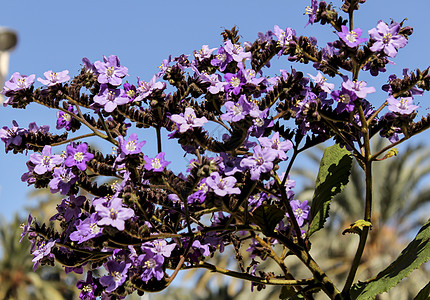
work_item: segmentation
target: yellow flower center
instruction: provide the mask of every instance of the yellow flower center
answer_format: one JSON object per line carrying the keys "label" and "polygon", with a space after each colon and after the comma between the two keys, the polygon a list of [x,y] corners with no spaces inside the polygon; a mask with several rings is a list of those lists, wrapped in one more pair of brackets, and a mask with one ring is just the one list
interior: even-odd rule
{"label": "yellow flower center", "polygon": [[136,149],[136,145],[134,140],[127,142],[126,149],[129,151],[134,151]]}
{"label": "yellow flower center", "polygon": [[111,76],[109,77],[113,76],[114,72],[114,68],[115,67],[111,66],[107,68],[106,72],[107,76]]}
{"label": "yellow flower center", "polygon": [[230,81],[231,85],[234,87],[238,87],[240,84],[240,79],[236,77],[232,77]]}
{"label": "yellow flower center", "polygon": [[81,289],[83,290],[81,291],[88,293],[92,291],[93,290],[91,286],[92,285],[87,285]]}
{"label": "yellow flower center", "polygon": [[346,37],[347,40],[352,43],[356,42],[357,35],[358,34],[353,31],[350,31],[348,35]]}
{"label": "yellow flower center", "polygon": [[49,156],[44,156],[42,160],[42,164],[45,166],[49,166],[50,162],[51,162],[51,160]]}
{"label": "yellow flower center", "polygon": [[384,34],[383,38],[383,42],[386,44],[388,44],[392,37],[392,34],[391,33],[387,33],[385,34]]}
{"label": "yellow flower center", "polygon": [[158,169],[162,167],[162,166],[159,159],[158,158],[154,158],[153,160],[152,158],[152,168],[154,169]]}
{"label": "yellow flower center", "polygon": [[110,216],[112,219],[116,219],[118,212],[116,209],[112,208],[110,210]]}
{"label": "yellow flower center", "polygon": [[82,162],[84,158],[84,156],[82,152],[76,152],[74,155],[74,160],[78,162]]}

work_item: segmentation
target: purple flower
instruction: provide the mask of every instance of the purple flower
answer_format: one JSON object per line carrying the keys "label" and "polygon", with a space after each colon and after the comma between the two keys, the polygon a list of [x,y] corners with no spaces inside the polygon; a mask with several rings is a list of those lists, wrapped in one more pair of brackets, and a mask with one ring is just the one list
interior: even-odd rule
{"label": "purple flower", "polygon": [[240,164],[241,167],[245,167],[249,169],[251,174],[251,180],[259,180],[261,173],[267,173],[273,169],[273,161],[278,157],[278,152],[270,148],[263,148],[263,149],[259,146],[254,146],[254,152],[253,156],[244,158]]}
{"label": "purple flower", "polygon": [[34,262],[33,271],[34,271],[38,268],[39,263],[42,259],[47,258],[50,260],[54,258],[54,256],[51,252],[52,247],[55,245],[55,240],[54,242],[51,238],[47,243],[44,241],[39,244],[37,249],[32,252],[33,257],[32,262]]}
{"label": "purple flower", "polygon": [[31,215],[32,214],[29,214],[27,222],[25,225],[23,223],[21,226],[22,229],[21,238],[19,241],[19,243],[21,243],[23,239],[28,233],[30,229],[30,228],[33,218]]}
{"label": "purple flower", "polygon": [[316,84],[321,87],[322,90],[327,93],[331,93],[331,92],[334,88],[334,84],[326,82],[326,77],[325,79],[321,72],[317,72],[319,73],[316,76],[312,76],[312,75],[308,73],[308,74],[310,77],[315,83]]}
{"label": "purple flower", "polygon": [[139,255],[138,259],[143,270],[141,275],[141,279],[146,282],[153,278],[160,280],[164,277],[164,272],[162,267],[164,262],[164,257],[151,251],[152,250],[147,248],[144,250],[145,254]]}
{"label": "purple flower", "polygon": [[122,285],[125,281],[127,277],[127,272],[130,266],[131,265],[124,262],[120,262],[115,260],[110,260],[104,264],[105,269],[109,272],[109,274],[100,278],[100,283],[107,288],[104,289],[109,293],[116,289],[117,287]]}
{"label": "purple flower", "polygon": [[82,61],[84,65],[84,67],[86,71],[86,72],[93,73],[97,73],[97,71],[95,67],[94,68],[94,64],[92,64],[88,58],[84,57],[83,59],[82,57]]}
{"label": "purple flower", "polygon": [[367,38],[360,38],[361,34],[362,34],[362,30],[359,28],[349,31],[347,26],[343,25],[341,27],[342,31],[337,33],[338,35],[347,45],[348,46],[352,48],[355,47],[361,43],[367,41]]}
{"label": "purple flower", "polygon": [[367,95],[367,94],[376,92],[376,89],[373,87],[367,87],[367,83],[363,81],[352,81],[348,79],[342,83],[342,87],[346,89],[347,90],[354,92],[357,97],[360,98],[364,99]]}
{"label": "purple flower", "polygon": [[124,88],[124,92],[127,97],[128,97],[129,101],[133,101],[136,97],[137,93],[137,90],[135,86],[130,84],[127,82],[123,85]]}
{"label": "purple flower", "polygon": [[245,52],[243,48],[240,45],[234,44],[230,41],[232,40],[227,40],[225,43],[224,48],[225,46],[225,51],[232,56],[233,60],[239,63],[240,63],[247,59],[251,59],[251,52]]}
{"label": "purple flower", "polygon": [[307,219],[309,214],[310,208],[309,204],[308,206],[306,199],[303,203],[298,200],[292,200],[290,201],[291,207],[292,209],[298,224],[301,228]]}
{"label": "purple flower", "polygon": [[94,65],[95,68],[99,74],[97,80],[100,84],[110,84],[114,86],[119,86],[122,82],[122,78],[128,74],[128,68],[124,67],[125,66],[120,66],[120,62],[117,56],[111,54],[104,62],[98,61],[95,62]]}
{"label": "purple flower", "polygon": [[95,213],[90,216],[90,217],[83,220],[78,220],[79,224],[75,225],[77,230],[77,231],[72,232],[69,237],[71,241],[78,241],[78,244],[82,244],[81,243],[88,240],[102,235],[102,231],[103,229],[98,226],[97,223],[99,219],[96,213]]}
{"label": "purple flower", "polygon": [[66,195],[69,191],[71,186],[76,182],[78,178],[71,170],[71,169],[60,166],[60,167],[55,168],[53,173],[53,177],[49,183],[50,192],[55,193],[59,191],[62,195]]}
{"label": "purple flower", "polygon": [[277,37],[278,41],[278,45],[283,48],[278,52],[278,56],[282,55],[282,54],[284,50],[285,46],[287,46],[290,40],[291,41],[293,37],[297,33],[292,29],[288,27],[287,27],[285,31],[281,29],[278,25],[275,25],[273,34]]}
{"label": "purple flower", "polygon": [[205,117],[197,118],[193,108],[191,107],[187,107],[186,109],[185,107],[185,112],[178,115],[179,114],[173,114],[170,118],[179,128],[179,132],[182,133],[194,127],[201,127],[206,123],[209,121]]}
{"label": "purple flower", "polygon": [[[261,247],[259,243],[256,240],[252,238],[251,240],[251,244],[249,246],[246,250],[248,252],[250,252],[250,258],[253,259],[261,254],[261,251],[258,250],[259,247]],[[266,258],[266,256],[264,256],[263,255],[262,260],[265,260]]]}
{"label": "purple flower", "polygon": [[211,49],[207,46],[209,45],[203,45],[201,49],[202,50],[194,51],[193,52],[193,53],[195,57],[198,61],[201,61],[205,59],[206,58],[210,58],[212,54],[213,51],[217,49],[218,48],[213,48]]}
{"label": "purple flower", "polygon": [[7,153],[9,149],[9,145],[14,144],[12,145],[19,146],[20,146],[22,142],[22,135],[26,133],[28,131],[27,130],[23,128],[19,128],[19,127],[18,123],[14,120],[12,122],[12,127],[8,129],[7,125],[0,129],[0,138],[5,144],[6,153]]}
{"label": "purple flower", "polygon": [[226,83],[224,86],[225,91],[228,92],[232,91],[233,95],[237,95],[240,93],[242,86],[246,83],[246,79],[242,75],[240,70],[237,74],[227,73],[224,76]]}
{"label": "purple flower", "polygon": [[33,85],[33,84],[35,80],[35,74],[29,75],[30,76],[22,75],[18,72],[15,72],[7,82],[6,80],[2,93],[4,94],[8,92],[9,91],[16,91],[28,88]]}
{"label": "purple flower", "polygon": [[327,43],[326,47],[322,49],[323,57],[323,59],[327,60],[328,59],[334,56],[339,54],[339,50],[334,47],[333,44],[333,43],[328,42],[330,43]]}
{"label": "purple flower", "polygon": [[[62,111],[58,111],[57,114],[57,119],[56,128],[59,129],[64,128],[67,130],[71,130],[72,116],[69,114]],[[69,105],[68,107],[68,111],[74,113],[74,110],[72,105]]]}
{"label": "purple flower", "polygon": [[57,73],[58,72],[54,72],[51,70],[44,72],[45,79],[40,78],[36,79],[44,85],[53,86],[57,84],[65,82],[69,80],[70,80],[70,76],[68,75],[69,71],[67,70],[62,71]]}
{"label": "purple flower", "polygon": [[311,0],[311,6],[306,6],[306,9],[305,14],[309,15],[309,19],[305,27],[310,24],[313,25],[316,17],[316,15],[318,8],[318,1],[316,0]]}
{"label": "purple flower", "polygon": [[95,300],[96,296],[94,292],[97,288],[98,286],[98,282],[93,278],[91,270],[87,272],[87,277],[86,281],[82,280],[79,280],[76,285],[79,290],[80,288],[81,292],[79,298],[83,300]]}
{"label": "purple flower", "polygon": [[208,87],[208,91],[212,94],[217,94],[222,91],[224,91],[224,86],[228,83],[224,82],[220,82],[220,75],[216,74],[210,74],[210,75],[204,72],[200,73],[198,69],[193,65],[191,65],[191,69],[195,72],[198,78],[203,82],[207,82],[211,84],[212,85]]}
{"label": "purple flower", "polygon": [[[294,193],[293,188],[295,187],[296,181],[289,178],[289,176],[287,176],[287,179],[285,183],[285,189],[287,193],[287,197],[290,198],[294,196]],[[285,173],[282,173],[279,177],[281,181],[281,183],[284,179]],[[270,181],[271,185],[275,184],[274,183],[274,181]]]}
{"label": "purple flower", "polygon": [[155,89],[164,89],[166,85],[164,82],[155,82],[158,78],[155,74],[149,82],[141,81],[138,77],[138,85],[137,87],[138,95],[135,99],[135,101],[140,101],[145,99],[150,96]]}
{"label": "purple flower", "polygon": [[162,172],[167,165],[171,163],[170,161],[165,161],[164,157],[165,153],[164,152],[160,152],[152,159],[146,156],[144,156],[145,163],[144,168],[149,171],[158,172]]}
{"label": "purple flower", "polygon": [[118,138],[119,144],[120,149],[122,154],[127,155],[136,154],[140,153],[142,147],[145,145],[146,141],[138,142],[138,138],[137,134],[133,133],[134,134],[131,134],[129,138],[125,141],[123,136],[120,135]]}
{"label": "purple flower", "polygon": [[75,197],[74,195],[70,195],[69,199],[63,199],[60,205],[57,205],[57,211],[60,212],[49,219],[52,220],[58,219],[58,215],[63,215],[66,222],[68,222],[74,218],[80,217],[79,216],[81,212],[81,208],[80,208],[83,204],[85,202],[86,198],[85,196],[81,196]]}
{"label": "purple flower", "polygon": [[95,207],[97,214],[101,219],[96,223],[99,225],[109,225],[116,228],[121,231],[125,229],[125,220],[132,218],[135,214],[132,208],[123,207],[122,199],[116,197],[112,198],[106,206],[102,203],[97,204]]}
{"label": "purple flower", "polygon": [[169,65],[171,61],[171,57],[170,55],[168,59],[164,59],[158,68],[159,68],[160,71],[155,75],[159,78],[160,78],[164,75],[169,68],[170,67]]}
{"label": "purple flower", "polygon": [[403,48],[408,43],[407,39],[403,36],[399,34],[400,28],[400,24],[394,22],[389,26],[381,20],[377,23],[377,27],[372,29],[368,31],[371,39],[375,41],[370,50],[374,52],[382,51],[383,50],[386,55],[392,58],[396,56],[398,48]]}
{"label": "purple flower", "polygon": [[108,112],[112,112],[118,105],[122,105],[127,103],[129,102],[129,98],[125,95],[123,90],[121,89],[110,89],[106,84],[102,84],[98,95],[94,96],[94,102],[101,106],[104,106],[104,110]]}
{"label": "purple flower", "polygon": [[[275,34],[271,31],[269,29],[266,33],[260,32],[257,33],[258,37],[258,39],[262,42],[270,42],[272,40],[272,36]],[[276,24],[275,26],[277,26]]]}
{"label": "purple flower", "polygon": [[206,184],[211,188],[212,188],[215,194],[221,197],[223,197],[228,194],[240,194],[241,192],[239,188],[238,187],[234,187],[237,181],[235,177],[231,176],[226,177],[222,178],[218,172],[212,172],[210,176],[206,180]]}
{"label": "purple flower", "polygon": [[176,243],[169,244],[168,245],[166,241],[162,239],[160,239],[153,241],[144,243],[142,246],[142,250],[149,248],[151,252],[157,255],[161,255],[165,257],[170,257],[171,253],[174,249],[176,247]]}
{"label": "purple flower", "polygon": [[388,105],[388,109],[393,112],[398,113],[402,115],[408,115],[412,113],[415,109],[419,108],[419,106],[413,105],[413,98],[411,97],[401,97],[400,100],[395,99],[392,95],[387,99]]}
{"label": "purple flower", "polygon": [[278,44],[282,47],[283,47],[289,43],[289,42],[295,34],[295,31],[288,27],[287,27],[285,31],[281,29],[278,25],[275,25],[274,28],[274,34],[278,39]]}
{"label": "purple flower", "polygon": [[355,106],[354,102],[357,98],[356,94],[353,91],[342,88],[342,90],[341,91],[337,90],[333,91],[331,95],[334,100],[338,102],[338,104],[336,108],[336,112],[340,113],[344,111],[351,112],[353,111]]}
{"label": "purple flower", "polygon": [[217,54],[214,59],[211,60],[211,65],[216,66],[218,66],[220,71],[223,72],[227,66],[233,59],[233,57],[228,53],[227,52],[224,47],[222,47],[222,46],[218,49]]}
{"label": "purple flower", "polygon": [[[198,240],[197,239],[193,241],[193,242],[187,257],[191,259],[192,261],[197,262],[198,262],[200,257],[203,256],[209,256],[211,255],[210,246],[209,244],[203,244]],[[187,244],[185,241],[185,245]]]}
{"label": "purple flower", "polygon": [[87,167],[86,162],[87,162],[94,158],[94,154],[87,152],[88,147],[89,146],[85,143],[80,144],[75,147],[74,143],[71,144],[66,147],[67,153],[67,157],[65,161],[65,165],[68,167],[77,166],[81,171],[85,171]]}
{"label": "purple flower", "polygon": [[232,101],[228,101],[224,104],[227,112],[221,115],[221,119],[226,121],[237,122],[245,118],[246,115],[248,115],[251,109],[251,105],[247,100],[245,95],[241,95],[239,99],[236,103]]}
{"label": "purple flower", "polygon": [[267,199],[267,195],[265,193],[261,192],[256,194],[255,194],[248,199],[248,202],[251,207],[256,208],[262,205],[263,201]]}
{"label": "purple flower", "polygon": [[264,77],[256,78],[256,74],[255,70],[251,69],[244,69],[242,65],[239,65],[239,69],[240,69],[238,73],[242,77],[246,85],[252,85],[256,86],[260,84],[262,82],[266,80],[266,78]]}
{"label": "purple flower", "polygon": [[241,158],[234,156],[224,152],[220,152],[220,157],[222,158],[222,162],[219,165],[224,174],[229,176],[233,175],[237,172],[242,172],[245,170],[240,167],[240,164]]}
{"label": "purple flower", "polygon": [[52,170],[55,166],[60,164],[65,160],[59,155],[51,155],[51,146],[49,145],[45,145],[42,151],[42,154],[34,153],[30,155],[30,163],[31,161],[35,165],[34,172],[40,175]]}
{"label": "purple flower", "polygon": [[188,60],[188,56],[190,55],[181,54],[180,56],[176,57],[171,61],[176,62],[176,64],[175,66],[181,70],[182,71],[183,71],[190,66],[190,62]]}
{"label": "purple flower", "polygon": [[207,193],[209,190],[209,188],[206,182],[207,178],[204,178],[200,180],[200,182],[197,187],[197,191],[191,194],[187,197],[187,201],[189,204],[198,203],[203,203],[206,198]]}
{"label": "purple flower", "polygon": [[279,132],[276,132],[270,139],[266,137],[261,137],[258,139],[260,143],[260,145],[266,148],[270,148],[276,151],[277,153],[277,158],[283,160],[287,159],[286,152],[294,147],[291,141],[287,140],[282,142],[280,141]]}
{"label": "purple flower", "polygon": [[34,184],[36,180],[34,176],[34,165],[28,161],[27,160],[26,165],[28,169],[28,172],[23,173],[23,174],[21,177],[21,181],[23,182],[27,182],[28,184],[29,185]]}
{"label": "purple flower", "polygon": [[43,134],[49,132],[49,125],[41,125],[40,127],[35,123],[37,122],[30,122],[28,126],[28,132],[36,134],[40,132]]}
{"label": "purple flower", "polygon": [[265,133],[266,128],[273,127],[274,123],[272,119],[271,118],[267,116],[269,109],[270,108],[266,108],[266,109],[262,111],[256,116],[253,115],[252,110],[250,114],[254,117],[253,122],[253,124],[249,129],[251,136],[259,137]]}

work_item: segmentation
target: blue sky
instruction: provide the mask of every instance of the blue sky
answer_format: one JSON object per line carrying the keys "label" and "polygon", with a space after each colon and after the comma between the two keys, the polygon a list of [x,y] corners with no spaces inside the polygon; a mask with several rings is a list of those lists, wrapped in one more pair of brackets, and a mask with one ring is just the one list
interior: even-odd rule
{"label": "blue sky", "polygon": [[[47,70],[61,71],[67,68],[72,76],[79,72],[82,57],[88,57],[91,61],[100,60],[103,55],[115,54],[120,58],[121,64],[129,68],[129,81],[134,84],[136,76],[148,81],[156,71],[162,60],[171,55],[190,54],[206,43],[212,48],[220,46],[222,42],[220,35],[223,29],[237,25],[243,41],[254,41],[259,31],[273,30],[275,24],[282,28],[293,27],[299,35],[316,36],[323,47],[327,41],[338,39],[331,28],[317,24],[304,28],[308,18],[302,14],[311,0],[301,1],[242,1],[136,1],[40,1],[2,1],[0,12],[0,26],[10,27],[18,32],[19,44],[11,55],[10,74],[17,71],[23,74],[35,74],[38,78]],[[379,0],[366,3],[355,19],[355,26],[363,29],[364,37],[368,37],[367,30],[373,28],[380,19],[390,23],[390,18],[399,22],[408,17],[406,24],[415,29],[407,47],[401,50],[394,60],[396,65],[389,66],[388,72],[378,80],[364,76],[364,80],[372,79],[367,85],[375,86],[378,91],[389,75],[394,73],[400,76],[403,68],[422,69],[430,65],[428,25],[428,12],[430,8],[430,1],[424,0],[409,1],[393,0]],[[0,194],[1,214],[9,219],[18,211],[23,212],[24,205],[33,205],[26,197],[31,190],[19,179],[26,170],[25,162],[29,158],[24,155],[6,154],[0,150]],[[31,104],[26,110],[17,110],[0,107],[0,126],[11,126],[11,121],[16,119],[23,128],[33,121],[40,125],[55,127],[55,112]],[[279,68],[289,69],[291,65],[284,56],[277,63],[273,73],[279,73]],[[385,101],[385,93],[378,92],[368,99],[377,104]],[[428,95],[417,99],[427,115]],[[153,134],[145,131],[146,147],[150,146]],[[179,166],[184,163],[184,157],[173,157],[174,163]],[[317,74],[308,67],[294,65],[296,69]],[[426,133],[416,140],[423,141],[430,136]],[[341,1],[333,1],[334,5],[341,6]]]}

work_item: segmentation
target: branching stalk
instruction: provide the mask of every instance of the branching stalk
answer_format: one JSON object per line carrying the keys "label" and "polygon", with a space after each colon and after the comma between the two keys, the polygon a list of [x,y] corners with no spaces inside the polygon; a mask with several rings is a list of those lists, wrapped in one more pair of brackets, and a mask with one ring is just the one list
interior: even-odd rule
{"label": "branching stalk", "polygon": [[279,285],[283,286],[288,285],[293,286],[297,286],[313,284],[316,282],[313,278],[298,280],[289,280],[274,278],[264,278],[255,276],[245,273],[238,272],[222,268],[206,262],[202,262],[197,265],[184,267],[183,269],[187,269],[204,268],[209,270],[213,272],[221,273],[221,274],[236,278],[242,279],[250,281],[257,283],[272,285]]}

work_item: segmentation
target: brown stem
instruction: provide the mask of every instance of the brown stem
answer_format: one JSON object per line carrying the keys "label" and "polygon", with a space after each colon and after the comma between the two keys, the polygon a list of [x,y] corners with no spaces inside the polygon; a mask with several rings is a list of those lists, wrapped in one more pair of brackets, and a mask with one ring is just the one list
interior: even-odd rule
{"label": "brown stem", "polygon": [[311,256],[307,251],[296,244],[287,237],[277,233],[274,233],[272,237],[276,239],[292,251],[306,266],[312,273],[316,282],[320,284],[322,289],[327,295],[330,299],[337,300],[343,300],[344,298],[340,292],[329,278],[325,273],[314,260]]}
{"label": "brown stem", "polygon": [[257,283],[273,285],[279,285],[283,286],[288,285],[293,286],[297,286],[313,284],[316,282],[313,278],[297,280],[289,280],[274,278],[264,278],[251,275],[246,273],[238,272],[222,268],[205,262],[202,262],[197,265],[193,266],[188,266],[182,269],[204,268],[214,272],[220,273],[224,275],[246,280],[251,281]]}

